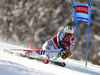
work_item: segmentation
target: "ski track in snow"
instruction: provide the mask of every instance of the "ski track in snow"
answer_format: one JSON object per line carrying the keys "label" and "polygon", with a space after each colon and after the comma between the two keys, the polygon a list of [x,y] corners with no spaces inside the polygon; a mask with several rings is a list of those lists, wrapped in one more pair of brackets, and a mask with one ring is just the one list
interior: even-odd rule
{"label": "ski track in snow", "polygon": [[88,65],[89,66],[85,67],[85,62],[78,61],[71,59],[62,60],[60,57],[57,61],[62,61],[66,63],[66,66],[65,67],[61,67],[56,65],[50,64],[45,64],[41,62],[35,61],[37,60],[32,60],[25,58],[9,54],[3,52],[4,49],[13,49],[15,48],[24,49],[22,48],[26,49],[23,47],[21,47],[5,43],[1,42],[0,43],[0,75],[61,75],[65,74],[68,75],[66,74],[74,75],[78,74],[79,75],[100,75],[100,66],[95,65],[88,63]]}

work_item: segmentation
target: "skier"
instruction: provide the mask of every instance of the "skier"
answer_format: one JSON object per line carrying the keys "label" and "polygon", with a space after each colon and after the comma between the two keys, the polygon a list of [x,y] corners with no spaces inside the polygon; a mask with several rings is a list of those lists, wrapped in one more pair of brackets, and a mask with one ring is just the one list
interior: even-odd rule
{"label": "skier", "polygon": [[46,55],[50,57],[62,56],[61,57],[62,59],[66,59],[69,55],[70,56],[72,51],[75,44],[75,39],[73,38],[74,30],[72,26],[68,26],[64,28],[64,31],[59,31],[56,36],[55,36],[44,43],[42,47],[43,50],[54,51],[59,51],[57,52],[45,52]]}
{"label": "skier", "polygon": [[[73,53],[71,53],[75,44],[75,40],[73,36],[74,32],[74,30],[72,26],[66,26],[64,29],[64,31],[59,31],[56,36],[55,36],[47,41],[43,44],[42,49],[47,51],[49,52],[41,51],[42,50],[34,52],[30,52],[29,51],[30,55],[34,56],[38,54],[41,55],[45,55],[49,58],[60,56],[61,56],[62,59],[65,59],[72,54]],[[50,52],[53,51],[55,52]],[[27,51],[26,54],[27,56]]]}

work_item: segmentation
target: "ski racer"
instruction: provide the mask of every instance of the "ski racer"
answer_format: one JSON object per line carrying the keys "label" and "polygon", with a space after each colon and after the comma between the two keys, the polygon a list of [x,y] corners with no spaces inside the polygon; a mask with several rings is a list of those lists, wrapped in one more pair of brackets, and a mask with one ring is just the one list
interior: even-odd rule
{"label": "ski racer", "polygon": [[[59,57],[61,56],[62,59],[66,59],[69,55],[70,56],[75,44],[75,40],[73,36],[74,32],[74,28],[71,26],[66,26],[64,29],[64,31],[59,31],[56,36],[55,36],[47,41],[43,44],[42,49],[47,51],[49,52],[44,52],[40,50],[41,51],[32,52],[32,55],[36,55],[36,53],[40,55],[45,55],[49,58],[60,56]],[[52,51],[57,51],[55,52],[50,52]]]}
{"label": "ski racer", "polygon": [[62,59],[66,59],[70,54],[71,56],[71,53],[75,44],[75,40],[73,36],[74,32],[74,30],[72,26],[68,26],[64,28],[64,31],[59,31],[56,36],[55,36],[44,43],[42,47],[43,50],[54,51],[59,51],[57,52],[46,52],[44,53],[50,57],[55,57],[60,55]]}

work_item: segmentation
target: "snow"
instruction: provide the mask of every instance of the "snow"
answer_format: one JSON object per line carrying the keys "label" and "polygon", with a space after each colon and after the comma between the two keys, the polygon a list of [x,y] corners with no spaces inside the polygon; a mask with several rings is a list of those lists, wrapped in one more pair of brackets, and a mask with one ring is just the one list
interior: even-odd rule
{"label": "snow", "polygon": [[66,63],[66,66],[64,67],[62,67],[55,65],[48,63],[50,64],[45,64],[41,62],[34,60],[32,60],[25,58],[19,56],[13,55],[6,53],[3,52],[4,49],[12,49],[16,48],[19,49],[17,48],[22,49],[20,48],[24,49],[22,48],[26,49],[23,47],[21,47],[5,43],[1,42],[0,43],[0,75],[61,75],[65,74],[68,75],[66,74],[75,75],[100,75],[100,66],[96,65],[95,65],[88,63],[88,65],[89,66],[85,67],[85,62],[73,60],[74,59],[69,59],[69,58],[65,60],[63,60],[60,58],[56,61],[62,61]]}

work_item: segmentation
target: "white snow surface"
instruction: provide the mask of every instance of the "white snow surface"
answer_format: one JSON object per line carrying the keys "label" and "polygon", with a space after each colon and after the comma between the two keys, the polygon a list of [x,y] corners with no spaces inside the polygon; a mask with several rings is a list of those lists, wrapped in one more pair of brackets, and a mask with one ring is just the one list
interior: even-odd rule
{"label": "white snow surface", "polygon": [[20,49],[25,49],[24,47],[14,46],[16,45],[9,44],[2,42],[0,42],[0,75],[100,75],[100,66],[91,64],[92,63],[88,63],[87,67],[85,67],[85,62],[79,61],[78,61],[71,59],[67,58],[66,60],[62,60],[61,58],[57,59],[57,61],[62,61],[66,63],[66,66],[64,67],[59,66],[52,64],[48,63],[50,64],[45,64],[41,62],[35,60],[31,60],[26,58],[14,55],[13,55],[6,53],[3,52],[4,49],[15,49],[13,48]]}

